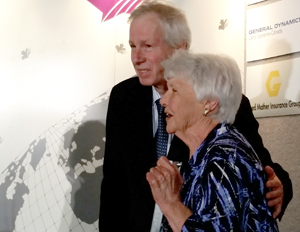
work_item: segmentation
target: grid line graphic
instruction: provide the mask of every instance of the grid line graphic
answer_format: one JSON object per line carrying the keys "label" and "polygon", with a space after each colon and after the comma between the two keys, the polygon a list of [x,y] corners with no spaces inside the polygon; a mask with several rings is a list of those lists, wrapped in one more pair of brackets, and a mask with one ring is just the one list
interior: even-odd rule
{"label": "grid line graphic", "polygon": [[105,120],[108,102],[109,90],[60,121],[44,132],[34,141],[30,144],[25,152],[17,157],[0,175],[0,200],[1,210],[5,209],[0,215],[1,223],[4,217],[10,219],[0,224],[0,231],[25,231],[36,232],[45,231],[50,232],[71,231],[98,232],[98,222],[100,187],[105,143]]}

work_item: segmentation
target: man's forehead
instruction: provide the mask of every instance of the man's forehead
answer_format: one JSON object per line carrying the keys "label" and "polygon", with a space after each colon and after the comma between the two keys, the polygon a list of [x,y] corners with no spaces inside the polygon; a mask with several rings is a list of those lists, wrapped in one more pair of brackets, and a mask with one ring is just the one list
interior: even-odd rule
{"label": "man's forehead", "polygon": [[135,17],[132,21],[133,23],[136,20],[143,19],[147,19],[151,20],[156,19],[159,21],[160,21],[160,17],[159,16],[156,12],[150,11],[151,12],[146,12]]}
{"label": "man's forehead", "polygon": [[164,32],[163,28],[159,22],[160,21],[150,20],[150,17],[149,20],[136,21],[135,23],[134,20],[130,26],[129,33],[130,41],[134,39],[134,40],[138,38],[140,41],[141,42],[145,42],[149,40],[158,40],[162,38],[164,33]]}
{"label": "man's forehead", "polygon": [[161,27],[161,22],[159,17],[156,13],[152,12],[147,12],[149,13],[146,13],[136,17],[137,18],[133,19],[130,25],[130,28],[135,27],[137,25],[141,24],[146,27],[148,25],[149,27],[149,25],[153,27]]}

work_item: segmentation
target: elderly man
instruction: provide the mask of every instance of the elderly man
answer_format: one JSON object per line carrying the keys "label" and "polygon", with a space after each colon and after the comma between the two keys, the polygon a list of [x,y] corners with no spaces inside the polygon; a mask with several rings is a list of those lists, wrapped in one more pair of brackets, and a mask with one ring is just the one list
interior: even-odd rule
{"label": "elderly man", "polygon": [[[106,143],[104,163],[104,176],[101,187],[99,227],[101,232],[110,231],[150,231],[152,222],[155,203],[153,199],[149,185],[146,179],[146,174],[150,168],[156,165],[158,154],[155,145],[161,145],[156,139],[156,131],[162,127],[159,123],[159,114],[157,110],[160,106],[156,102],[167,91],[167,85],[163,75],[162,61],[168,58],[178,49],[189,49],[191,41],[191,35],[185,15],[178,9],[172,6],[154,1],[145,1],[131,13],[129,20],[130,24],[130,34],[129,43],[131,47],[131,59],[136,72],[137,76],[124,81],[115,86],[111,92],[107,117],[106,130]],[[257,153],[269,176],[267,187],[273,189],[266,194],[269,207],[274,208],[273,214],[274,218],[283,213],[292,196],[292,187],[288,173],[283,170],[281,166],[272,162],[270,155],[263,145],[262,140],[258,133],[258,124],[253,115],[249,101],[244,95],[234,123],[239,131],[246,137]],[[187,162],[189,151],[185,144],[180,139],[173,135],[169,135],[165,144],[168,159],[178,161]]]}

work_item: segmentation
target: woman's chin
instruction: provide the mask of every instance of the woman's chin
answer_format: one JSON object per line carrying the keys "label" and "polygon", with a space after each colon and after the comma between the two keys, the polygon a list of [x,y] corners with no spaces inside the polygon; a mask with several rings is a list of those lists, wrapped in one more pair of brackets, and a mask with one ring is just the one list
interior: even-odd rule
{"label": "woman's chin", "polygon": [[176,132],[172,127],[167,125],[166,128],[167,133],[170,134],[175,134]]}
{"label": "woman's chin", "polygon": [[166,130],[168,134],[172,134],[171,128],[170,130],[168,127],[167,125]]}

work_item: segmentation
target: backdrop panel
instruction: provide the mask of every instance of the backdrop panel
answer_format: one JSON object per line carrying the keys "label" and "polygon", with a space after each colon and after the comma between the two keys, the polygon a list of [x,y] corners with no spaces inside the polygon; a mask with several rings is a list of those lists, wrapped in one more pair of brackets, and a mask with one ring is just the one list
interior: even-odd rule
{"label": "backdrop panel", "polygon": [[246,32],[246,58],[247,62],[292,53],[300,51],[300,18],[299,14],[300,4],[300,0],[286,0],[282,1],[277,1],[261,7],[251,9],[247,11]]}
{"label": "backdrop panel", "polygon": [[288,115],[300,114],[300,80],[299,76],[300,70],[300,58],[297,58],[263,65],[259,65],[247,68],[246,89],[246,93],[250,100],[252,106],[253,112],[256,117]]}

